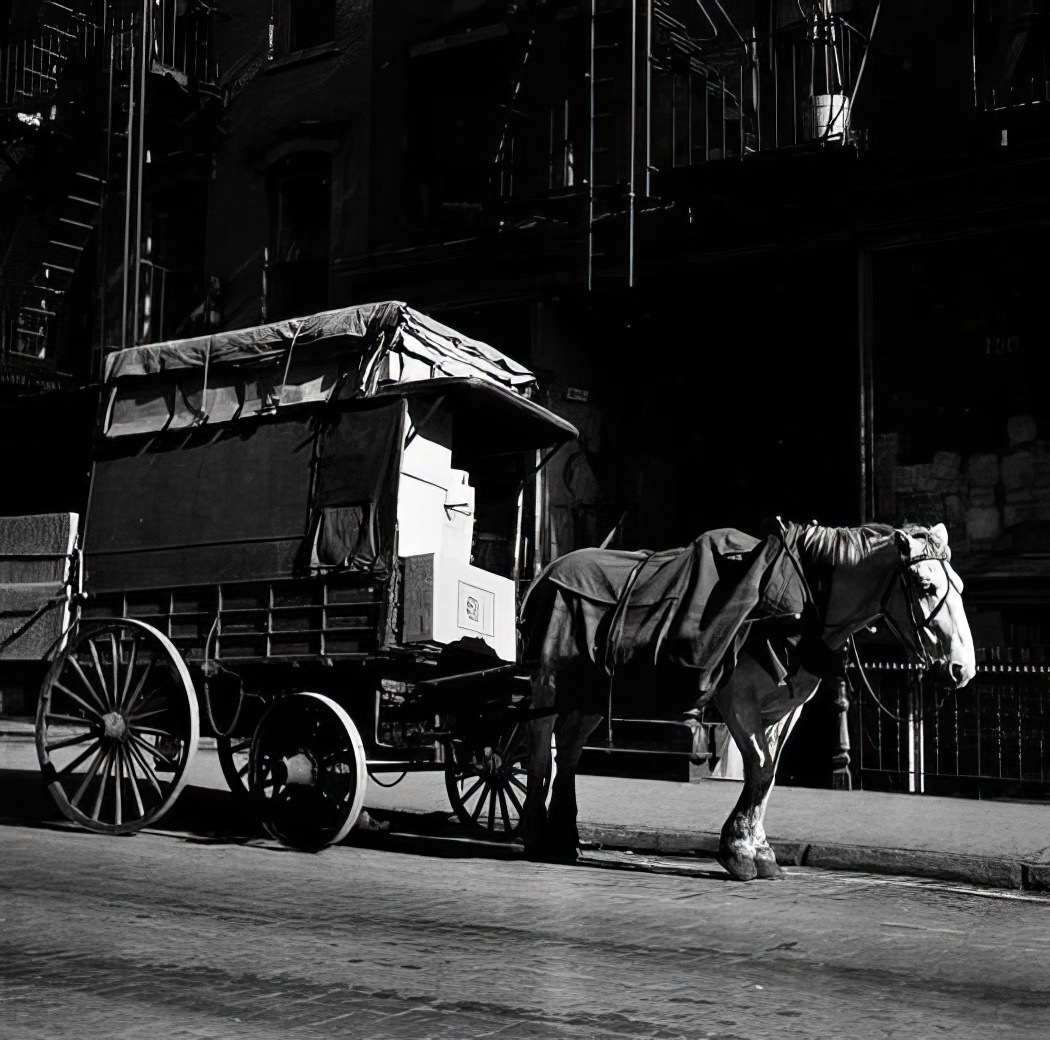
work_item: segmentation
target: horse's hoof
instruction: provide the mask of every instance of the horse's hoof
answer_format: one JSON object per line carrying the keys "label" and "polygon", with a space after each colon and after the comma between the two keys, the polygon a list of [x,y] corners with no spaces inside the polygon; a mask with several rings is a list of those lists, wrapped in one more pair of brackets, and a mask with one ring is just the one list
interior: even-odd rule
{"label": "horse's hoof", "polygon": [[579,853],[576,847],[551,847],[546,850],[542,858],[543,862],[554,864],[569,865],[577,863],[579,859]]}
{"label": "horse's hoof", "polygon": [[720,864],[736,881],[749,881],[755,879],[758,875],[758,870],[752,858],[720,851],[717,856],[717,860]]}
{"label": "horse's hoof", "polygon": [[758,878],[772,880],[785,880],[787,875],[774,858],[756,858],[755,863]]}
{"label": "horse's hoof", "polygon": [[525,858],[531,862],[555,864],[575,864],[579,858],[578,850],[574,847],[552,846],[548,844],[524,845]]}

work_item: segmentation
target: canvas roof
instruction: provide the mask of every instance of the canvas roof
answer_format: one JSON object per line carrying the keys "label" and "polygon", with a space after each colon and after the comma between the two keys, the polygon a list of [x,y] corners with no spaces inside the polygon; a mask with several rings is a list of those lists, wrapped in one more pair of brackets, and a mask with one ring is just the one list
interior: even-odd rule
{"label": "canvas roof", "polygon": [[105,438],[224,425],[269,416],[293,406],[433,391],[475,420],[463,425],[462,440],[473,430],[474,450],[483,447],[490,453],[559,444],[578,435],[573,425],[531,399],[537,384],[533,372],[487,343],[462,334],[397,300],[332,310],[255,327],[125,349],[106,358],[99,428]]}
{"label": "canvas roof", "polygon": [[383,380],[383,360],[395,353],[417,362],[392,380],[397,382],[420,378],[463,376],[485,379],[522,391],[535,386],[535,377],[527,368],[486,343],[461,334],[398,300],[336,309],[259,326],[129,348],[111,353],[106,360],[103,382],[109,384],[143,376],[223,366],[263,365],[285,361],[290,351],[317,352],[310,349],[327,342],[366,348],[358,374],[358,389],[370,395]]}

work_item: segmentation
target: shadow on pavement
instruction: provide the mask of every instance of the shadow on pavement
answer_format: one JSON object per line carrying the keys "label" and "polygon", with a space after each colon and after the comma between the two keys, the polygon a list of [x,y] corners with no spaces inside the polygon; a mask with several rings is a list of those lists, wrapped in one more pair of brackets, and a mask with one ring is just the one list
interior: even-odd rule
{"label": "shadow on pavement", "polygon": [[[522,859],[521,846],[478,840],[468,835],[451,814],[440,812],[423,813],[386,810],[368,810],[371,820],[387,829],[365,830],[355,828],[342,845],[450,858],[481,858]],[[244,799],[225,791],[188,785],[165,816],[148,830],[165,832],[197,844],[243,844],[262,840],[283,850],[265,831]],[[81,828],[64,817],[53,800],[38,771],[0,768],[0,825],[68,830]]]}

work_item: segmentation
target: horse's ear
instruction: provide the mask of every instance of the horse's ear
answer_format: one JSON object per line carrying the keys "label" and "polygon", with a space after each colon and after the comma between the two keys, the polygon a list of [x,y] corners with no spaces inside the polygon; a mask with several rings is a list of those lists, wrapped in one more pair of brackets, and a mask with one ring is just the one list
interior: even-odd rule
{"label": "horse's ear", "polygon": [[910,559],[912,547],[911,545],[910,536],[904,531],[898,528],[894,530],[894,536],[896,544],[900,552],[904,559]]}
{"label": "horse's ear", "polygon": [[945,546],[948,544],[948,531],[943,523],[938,523],[930,528],[930,532],[934,539]]}

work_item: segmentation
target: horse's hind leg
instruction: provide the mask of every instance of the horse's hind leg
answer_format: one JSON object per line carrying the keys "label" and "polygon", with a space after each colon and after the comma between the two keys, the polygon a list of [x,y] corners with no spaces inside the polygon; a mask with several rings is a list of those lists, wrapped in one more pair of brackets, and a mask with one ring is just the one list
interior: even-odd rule
{"label": "horse's hind leg", "polygon": [[555,738],[557,753],[557,774],[554,780],[549,811],[545,858],[553,862],[574,862],[578,855],[579,837],[577,823],[576,777],[582,751],[587,739],[601,721],[602,714],[589,714],[581,710],[572,710],[559,718],[555,730]]}
{"label": "horse's hind leg", "polygon": [[548,818],[546,802],[545,780],[551,767],[551,742],[555,725],[554,702],[554,675],[546,669],[540,669],[532,678],[532,706],[534,710],[549,710],[551,714],[541,714],[530,721],[528,727],[528,762],[526,799],[522,810],[519,837],[529,859],[543,859],[548,837]]}

